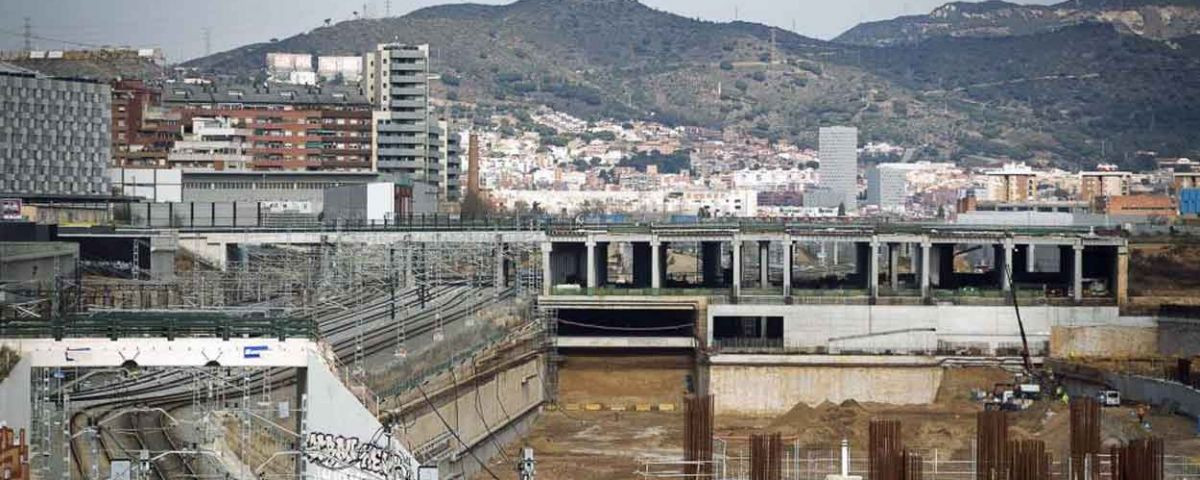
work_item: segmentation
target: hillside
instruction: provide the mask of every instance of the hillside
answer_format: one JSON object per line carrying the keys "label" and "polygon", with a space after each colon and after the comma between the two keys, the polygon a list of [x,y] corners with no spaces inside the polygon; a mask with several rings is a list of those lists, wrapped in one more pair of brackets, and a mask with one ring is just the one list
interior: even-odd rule
{"label": "hillside", "polygon": [[1121,32],[1161,40],[1200,34],[1200,0],[1070,0],[1051,6],[1018,4],[997,0],[989,0],[980,3],[956,2],[946,4],[925,15],[905,16],[890,20],[864,23],[856,26],[833,40],[839,43],[867,46],[912,45],[931,38],[944,37],[997,37],[1043,33],[1066,27],[1088,24],[1109,24]]}
{"label": "hillside", "polygon": [[[1194,79],[1200,43],[1196,37],[1177,37],[1167,43],[1092,23],[993,37],[931,37],[903,47],[858,46],[820,41],[749,22],[718,23],[695,20],[652,9],[632,0],[522,0],[503,6],[454,5],[426,8],[402,17],[348,21],[270,43],[260,43],[188,62],[186,66],[251,77],[261,76],[267,51],[325,54],[361,53],[384,41],[431,44],[433,69],[444,78],[434,89],[440,97],[464,101],[456,111],[475,105],[485,112],[543,104],[584,117],[645,118],[668,123],[738,129],[762,137],[814,145],[817,126],[849,123],[859,126],[865,141],[882,140],[917,146],[930,158],[1010,158],[1075,166],[1111,161],[1133,164],[1138,149],[1186,155],[1200,145],[1194,111],[1200,104],[1200,87]],[[1013,8],[1009,3],[972,4],[971,16]],[[1081,0],[1080,5],[1104,8],[1102,0]]]}

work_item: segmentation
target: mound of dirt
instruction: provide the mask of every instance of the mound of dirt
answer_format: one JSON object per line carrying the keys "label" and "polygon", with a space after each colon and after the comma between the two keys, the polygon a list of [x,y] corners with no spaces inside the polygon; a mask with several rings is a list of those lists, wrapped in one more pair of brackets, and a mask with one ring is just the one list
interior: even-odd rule
{"label": "mound of dirt", "polygon": [[997,367],[969,367],[955,368],[951,367],[944,369],[941,382],[935,398],[936,403],[946,405],[956,405],[976,407],[979,403],[971,397],[971,391],[976,390],[991,391],[996,383],[1011,382],[1013,378],[1013,374]]}

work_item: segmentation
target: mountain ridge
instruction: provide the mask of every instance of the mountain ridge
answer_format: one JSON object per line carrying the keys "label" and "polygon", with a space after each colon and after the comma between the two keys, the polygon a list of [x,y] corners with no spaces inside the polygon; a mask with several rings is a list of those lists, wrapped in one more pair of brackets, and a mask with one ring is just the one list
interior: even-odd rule
{"label": "mountain ridge", "polygon": [[[1086,22],[1036,30],[1023,35],[931,36],[910,44],[878,46],[821,41],[753,22],[705,22],[657,10],[631,0],[523,0],[503,6],[459,5],[428,7],[402,17],[347,21],[274,42],[259,43],[187,62],[187,66],[261,80],[267,51],[327,54],[361,53],[384,41],[431,44],[431,69],[444,79],[433,86],[436,97],[449,100],[451,113],[466,118],[541,104],[586,118],[643,119],[739,131],[754,136],[815,146],[816,127],[839,124],[859,125],[864,141],[889,141],[918,147],[931,159],[956,159],[972,156],[1077,166],[1106,162],[1131,163],[1125,156],[1141,150],[1188,153],[1200,146],[1200,128],[1190,110],[1200,107],[1200,85],[1190,79],[1199,69],[1200,36],[1184,36],[1162,41],[1126,32],[1111,23]],[[967,13],[1007,11],[1017,4],[973,4]]]}
{"label": "mountain ridge", "polygon": [[1168,40],[1200,33],[1200,0],[1069,0],[1051,5],[1021,4],[998,0],[988,0],[981,2],[952,2],[944,4],[923,15],[911,15],[856,25],[831,41],[839,43],[863,46],[911,45],[934,37],[997,37],[1047,32],[1064,27],[1090,23],[1112,24],[1124,33],[1160,40]]}

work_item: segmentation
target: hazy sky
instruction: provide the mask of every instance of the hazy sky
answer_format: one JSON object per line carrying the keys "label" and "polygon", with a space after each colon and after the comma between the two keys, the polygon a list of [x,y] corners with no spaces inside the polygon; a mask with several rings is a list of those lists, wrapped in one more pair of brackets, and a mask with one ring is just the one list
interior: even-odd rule
{"label": "hazy sky", "polygon": [[[363,0],[0,0],[0,50],[23,49],[24,20],[29,16],[32,27],[36,49],[78,48],[63,41],[92,45],[121,45],[163,48],[171,63],[203,55],[206,49],[204,30],[209,28],[211,51],[216,52],[275,37],[284,38],[318,26],[327,17],[337,21],[351,18],[352,12],[363,8]],[[884,19],[906,14],[925,13],[948,0],[641,0],[647,5],[686,16],[722,21],[737,19],[773,25],[813,37],[829,39],[860,22]],[[390,0],[391,15],[401,15],[417,8],[452,2],[445,0]],[[372,17],[383,16],[389,0],[365,0],[367,14]],[[506,0],[477,0],[477,3],[510,3]],[[1032,0],[1038,3],[1052,3],[1052,0]]]}

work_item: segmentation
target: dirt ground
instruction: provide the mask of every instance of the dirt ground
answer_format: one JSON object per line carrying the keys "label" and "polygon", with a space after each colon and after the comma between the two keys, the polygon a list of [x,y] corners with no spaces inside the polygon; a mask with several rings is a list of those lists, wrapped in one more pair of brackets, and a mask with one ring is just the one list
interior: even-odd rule
{"label": "dirt ground", "polygon": [[673,356],[657,355],[645,356],[629,355],[621,356],[597,354],[593,356],[581,355],[568,355],[560,366],[558,374],[559,390],[559,402],[563,404],[576,404],[599,403],[606,405],[623,405],[672,403],[679,404],[686,387],[686,378],[692,371],[692,359],[685,355]]}
{"label": "dirt ground", "polygon": [[[904,406],[848,402],[815,406],[799,405],[778,417],[720,416],[716,420],[716,435],[728,441],[731,452],[743,448],[749,434],[767,431],[784,433],[787,445],[797,441],[804,448],[821,449],[834,447],[844,436],[854,445],[866,445],[869,422],[873,419],[901,420],[904,444],[911,449],[938,449],[943,458],[969,459],[975,432],[975,413],[983,408],[972,397],[972,389],[989,390],[995,383],[1012,379],[1009,373],[993,368],[947,369],[934,404]],[[636,478],[632,473],[647,461],[681,459],[683,415],[679,412],[568,412],[546,411],[526,438],[505,448],[514,457],[522,445],[534,447],[540,477],[560,479],[600,480]],[[1186,417],[1156,413],[1150,415],[1151,431],[1146,433],[1138,424],[1134,408],[1104,408],[1102,433],[1105,444],[1151,435],[1164,437],[1168,454],[1189,456],[1200,461],[1200,442],[1194,422]],[[1062,458],[1069,450],[1069,415],[1067,406],[1060,401],[1044,401],[1025,411],[1010,414],[1010,439],[1043,439],[1055,458]],[[500,456],[492,461],[493,471],[503,479],[516,479],[513,465]],[[491,478],[485,473],[476,479]]]}

